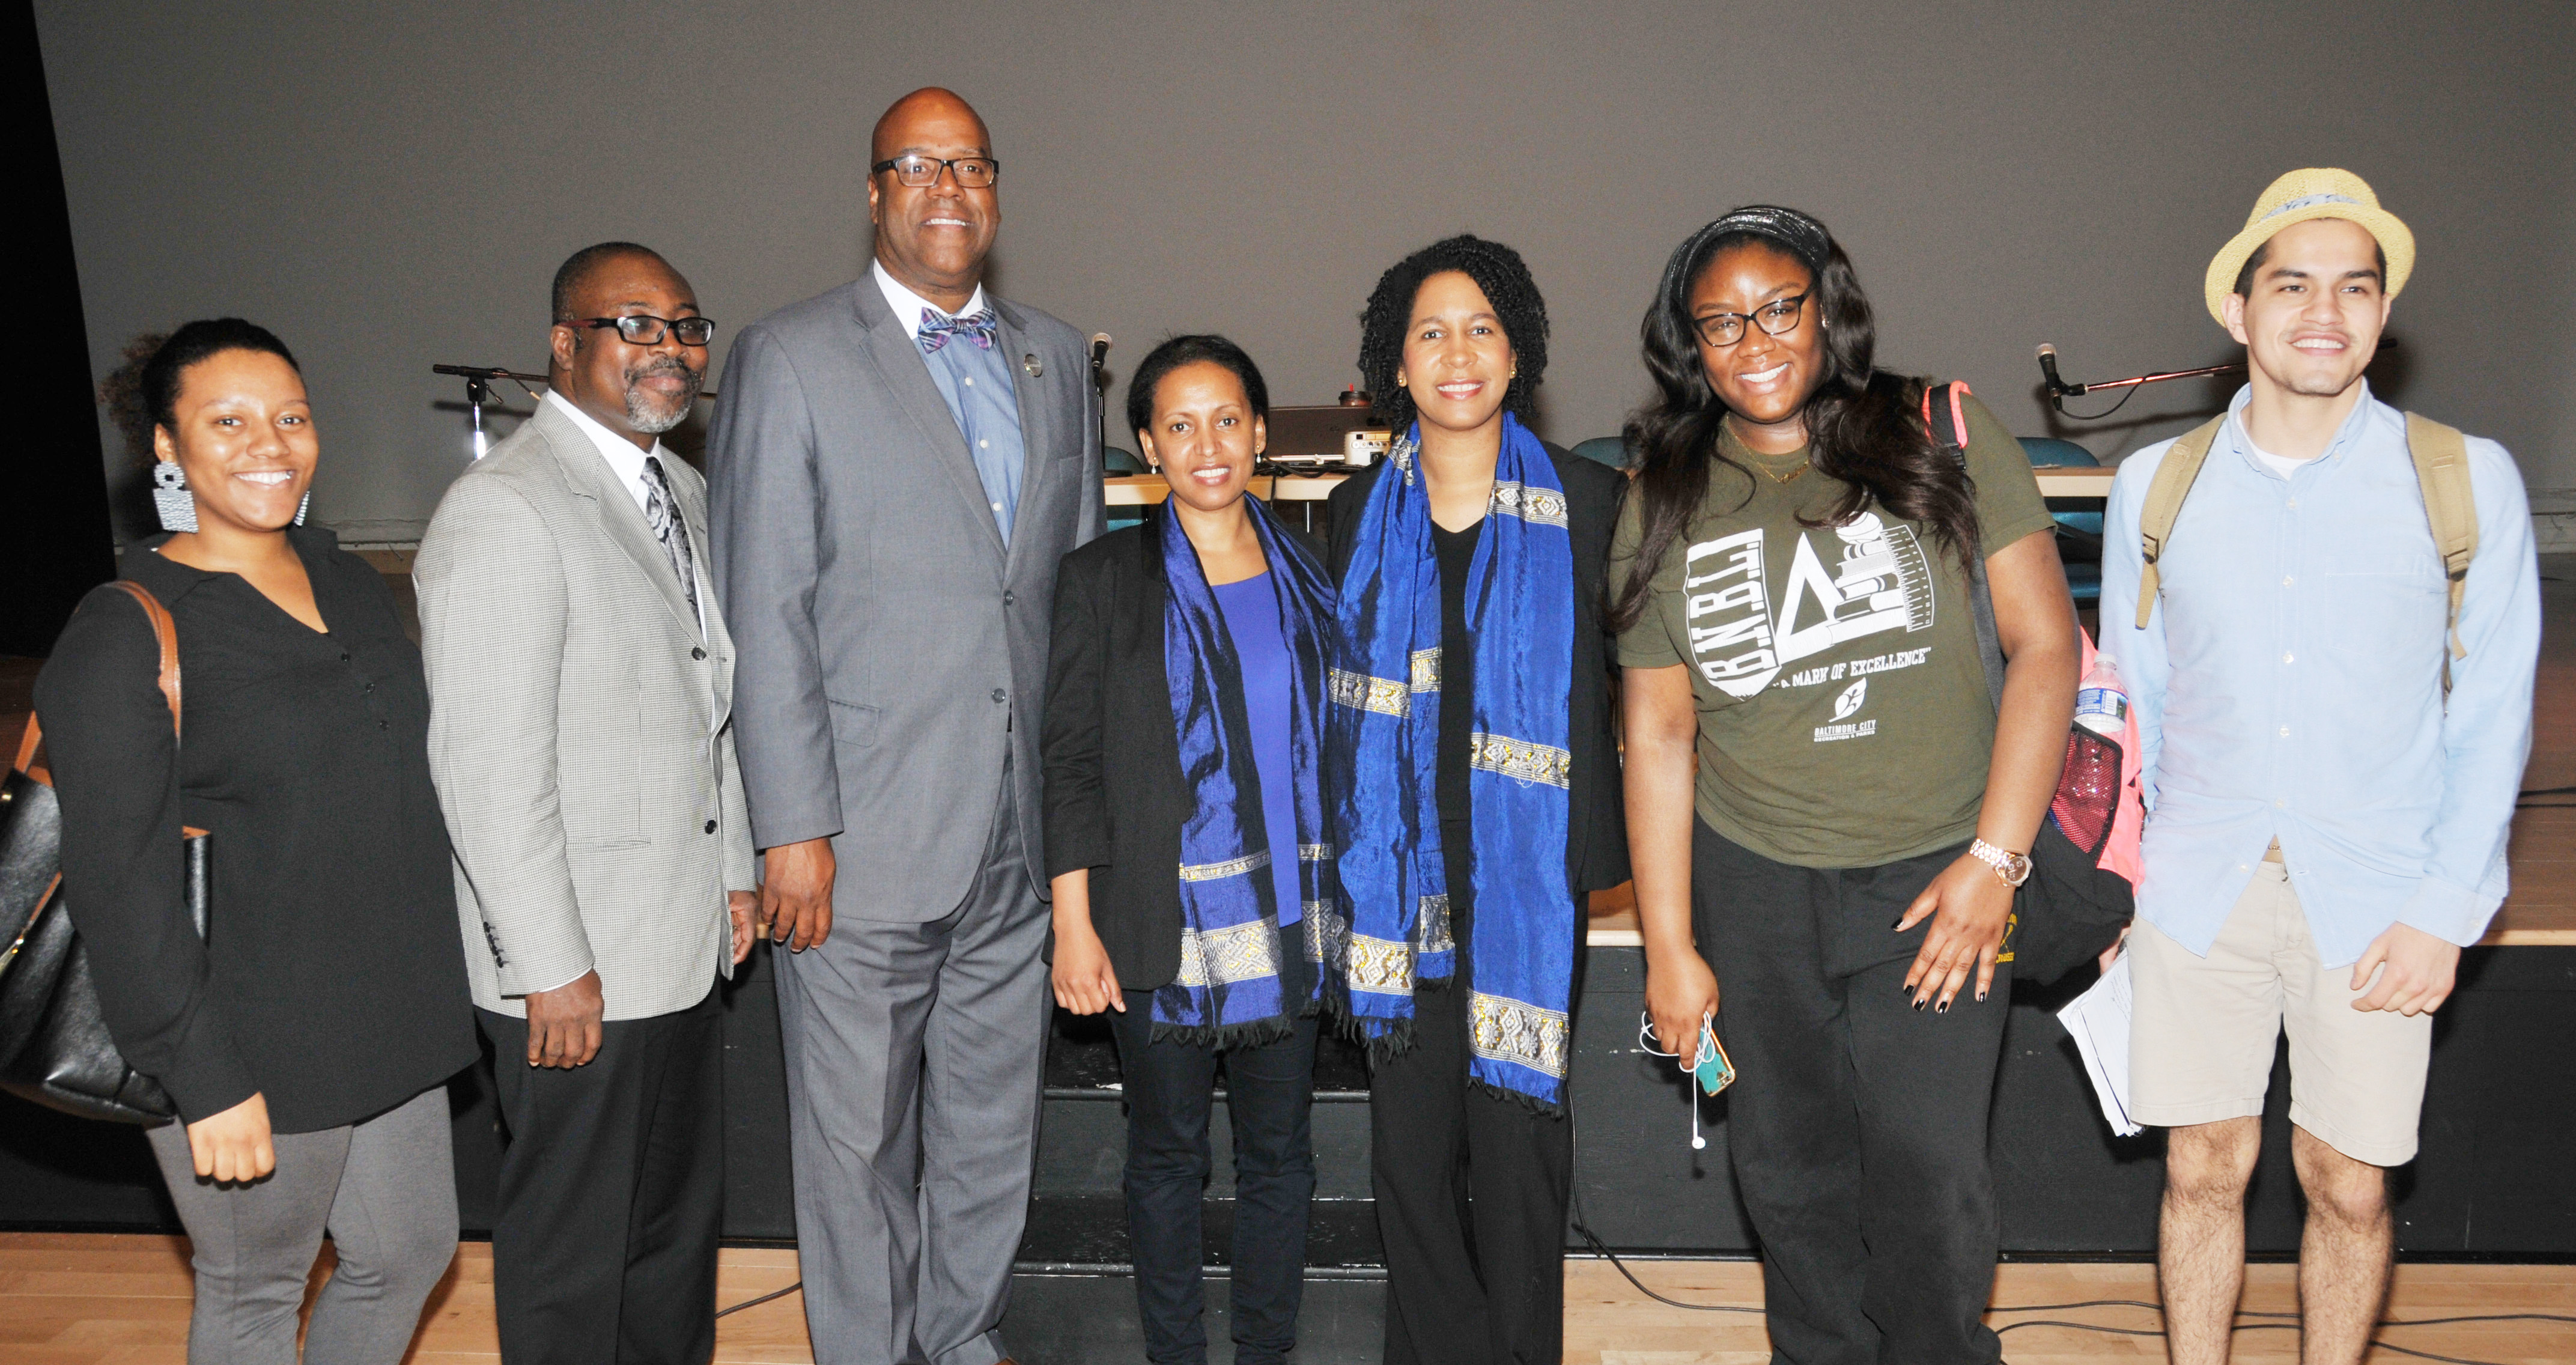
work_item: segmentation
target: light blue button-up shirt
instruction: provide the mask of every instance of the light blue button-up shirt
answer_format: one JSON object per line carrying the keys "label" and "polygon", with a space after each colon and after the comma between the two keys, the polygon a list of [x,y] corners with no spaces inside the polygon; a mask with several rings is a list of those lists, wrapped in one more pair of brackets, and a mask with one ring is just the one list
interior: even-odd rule
{"label": "light blue button-up shirt", "polygon": [[[953,339],[936,353],[923,355],[924,365],[958,424],[1005,545],[1009,543],[1025,469],[1025,445],[1012,370],[1015,364],[998,332],[991,347],[980,347],[970,339]],[[917,339],[927,311],[940,311],[895,280],[880,262],[871,271],[896,317]],[[959,316],[970,316],[991,307],[980,284]]]}
{"label": "light blue button-up shirt", "polygon": [[2480,536],[2457,626],[2467,655],[2454,661],[2447,709],[2441,685],[2447,586],[2406,442],[2404,416],[2365,391],[2325,453],[2284,479],[2255,459],[2241,420],[2251,390],[2238,391],[2159,560],[2161,602],[2146,629],[2134,626],[2142,566],[2139,524],[2147,490],[2171,442],[2146,448],[2122,462],[2107,506],[2100,639],[2129,688],[2143,749],[2146,820],[2137,913],[2193,952],[2206,954],[2272,840],[2277,839],[2324,966],[2347,965],[2398,921],[2464,947],[2478,940],[2507,891],[2506,837],[2530,743],[2540,619],[2537,567],[2524,487],[2511,457],[2492,440],[2467,440]]}

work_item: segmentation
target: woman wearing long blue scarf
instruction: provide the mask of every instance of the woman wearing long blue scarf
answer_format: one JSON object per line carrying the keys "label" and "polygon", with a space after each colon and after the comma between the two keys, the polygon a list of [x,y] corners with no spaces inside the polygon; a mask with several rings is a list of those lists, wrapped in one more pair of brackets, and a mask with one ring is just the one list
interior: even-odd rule
{"label": "woman wearing long blue scarf", "polygon": [[1112,533],[1065,557],[1059,572],[1043,738],[1046,849],[1054,894],[1052,980],[1058,1002],[1076,1014],[1110,1013],[1130,1120],[1124,1181],[1143,1334],[1156,1365],[1204,1363],[1201,1196],[1211,1166],[1207,1131],[1217,1065],[1225,1067],[1237,1173],[1230,1309],[1237,1361],[1267,1365],[1293,1349],[1314,1173],[1309,1126],[1323,939],[1311,932],[1333,922],[1311,910],[1336,895],[1320,772],[1325,687],[1335,628],[1333,592],[1312,552],[1245,489],[1265,439],[1266,384],[1247,354],[1220,336],[1182,336],[1163,342],[1138,366],[1127,408],[1145,454],[1170,480],[1170,499],[1140,526]]}
{"label": "woman wearing long blue scarf", "polygon": [[1330,1002],[1372,1046],[1373,1195],[1389,1270],[1385,1357],[1389,1363],[1557,1361],[1562,1335],[1562,1243],[1572,1166],[1566,1080],[1587,893],[1626,880],[1626,853],[1607,691],[1612,653],[1597,609],[1622,480],[1615,471],[1543,446],[1527,427],[1548,347],[1545,306],[1521,258],[1506,246],[1461,235],[1415,253],[1383,275],[1364,313],[1360,368],[1398,438],[1388,460],[1338,488],[1331,499],[1331,549],[1347,657],[1332,679],[1329,779],[1349,921],[1331,962]]}

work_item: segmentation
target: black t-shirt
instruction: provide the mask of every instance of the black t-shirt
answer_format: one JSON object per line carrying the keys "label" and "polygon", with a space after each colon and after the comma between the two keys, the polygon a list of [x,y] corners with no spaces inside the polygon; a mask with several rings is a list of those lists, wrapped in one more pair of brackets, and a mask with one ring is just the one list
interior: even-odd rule
{"label": "black t-shirt", "polygon": [[1444,834],[1453,829],[1461,832],[1461,837],[1444,837],[1443,844],[1462,859],[1467,845],[1462,833],[1469,827],[1470,738],[1473,732],[1474,658],[1464,599],[1469,572],[1485,522],[1481,520],[1459,531],[1432,526],[1432,540],[1440,574],[1442,610],[1440,704],[1436,762],[1436,803]]}

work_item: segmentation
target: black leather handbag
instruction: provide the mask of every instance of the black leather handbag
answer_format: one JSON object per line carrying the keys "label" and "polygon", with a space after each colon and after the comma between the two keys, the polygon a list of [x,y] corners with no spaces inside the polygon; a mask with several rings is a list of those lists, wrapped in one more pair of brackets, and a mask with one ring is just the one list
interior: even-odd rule
{"label": "black leather handbag", "polygon": [[[49,774],[39,761],[41,728],[31,716],[15,764],[0,789],[0,924],[16,929],[12,941],[0,949],[0,1090],[81,1117],[155,1126],[178,1117],[176,1107],[160,1083],[128,1066],[109,1034],[81,940],[64,908],[60,872],[62,817]],[[114,585],[132,595],[149,616],[160,647],[159,683],[170,708],[175,738],[179,728],[181,692],[175,627],[168,613],[141,584],[120,580]],[[210,834],[192,828],[183,830],[186,908],[201,939],[208,931],[211,906]]]}

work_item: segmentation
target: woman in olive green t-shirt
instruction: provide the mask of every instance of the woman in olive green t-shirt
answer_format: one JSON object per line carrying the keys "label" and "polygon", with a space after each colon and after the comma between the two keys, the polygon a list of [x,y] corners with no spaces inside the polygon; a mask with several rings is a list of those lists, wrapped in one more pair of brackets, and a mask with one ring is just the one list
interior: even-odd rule
{"label": "woman in olive green t-shirt", "polygon": [[[1666,1048],[1686,1052],[1712,1012],[1739,1070],[1727,1132],[1737,1181],[1764,1249],[1769,1332],[1785,1359],[1875,1358],[1882,1338],[1927,1361],[1995,1362],[2000,1344],[1982,1321],[1999,1238],[1985,1132],[2006,1007],[1996,966],[2016,883],[2058,778],[2077,684],[2077,630],[2043,499],[2017,444],[1974,399],[1964,401],[1965,461],[1935,446],[1920,415],[1923,383],[1873,368],[1873,317],[1847,256],[1819,222],[1793,210],[1754,205],[1711,223],[1674,252],[1644,326],[1646,359],[1660,392],[1629,427],[1642,462],[1613,547],[1610,574],[1624,683],[1626,806],[1654,1029]],[[2000,714],[1987,680],[1973,605],[1977,573],[1988,583],[2006,670]]]}

